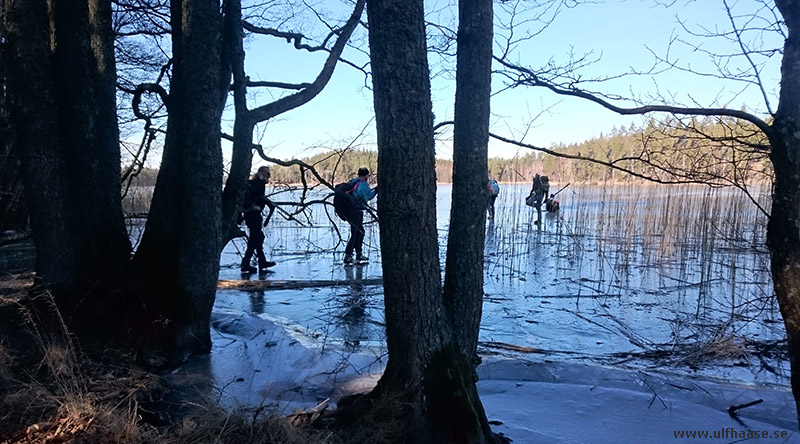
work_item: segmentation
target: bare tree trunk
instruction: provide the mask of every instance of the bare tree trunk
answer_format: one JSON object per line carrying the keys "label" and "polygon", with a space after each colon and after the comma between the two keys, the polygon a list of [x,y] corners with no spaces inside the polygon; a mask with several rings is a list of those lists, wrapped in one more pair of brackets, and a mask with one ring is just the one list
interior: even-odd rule
{"label": "bare tree trunk", "polygon": [[[464,353],[445,303],[440,278],[436,221],[436,188],[433,122],[422,0],[371,0],[368,5],[370,30],[369,34],[379,155],[378,160],[380,193],[378,199],[389,359],[386,370],[371,397],[384,396],[402,401],[406,408],[399,412],[405,422],[403,441],[419,443],[481,443],[494,441],[477,394],[471,353]],[[484,182],[486,173],[485,144],[479,180]],[[473,271],[474,263],[457,265]],[[466,212],[475,211],[474,205],[467,203]],[[478,230],[468,230],[464,234],[476,235]],[[467,161],[465,173],[474,167]],[[474,239],[463,239],[472,247]],[[469,255],[471,261],[483,254]],[[479,113],[489,107],[477,106]],[[467,179],[465,186],[478,180]],[[474,150],[480,160],[479,147]]]}
{"label": "bare tree trunk", "polygon": [[[798,412],[800,412],[800,292],[800,233],[798,229],[800,225],[800,163],[796,152],[789,156],[786,147],[773,143],[771,155],[775,170],[775,179],[773,197],[773,205],[767,229],[767,241],[771,256],[771,269],[774,287],[786,330],[788,342],[792,389]],[[794,140],[793,147],[800,147],[800,140]]]}
{"label": "bare tree trunk", "polygon": [[[0,45],[0,231],[11,230],[22,230],[27,228],[27,213],[24,202],[19,147],[14,142],[14,132],[10,121],[6,72],[10,58],[6,54],[6,45]],[[0,35],[5,35],[5,22],[0,14]],[[0,11],[5,11],[5,0],[0,0]]]}
{"label": "bare tree trunk", "polygon": [[236,215],[240,211],[248,177],[252,166],[252,147],[255,124],[249,123],[246,115],[238,115],[238,110],[234,127],[233,144],[230,168],[223,192],[222,205],[222,229],[223,237],[220,247],[224,248],[225,244],[243,233],[236,223]]}
{"label": "bare tree trunk", "polygon": [[771,268],[774,286],[787,333],[791,371],[791,383],[799,420],[800,416],[800,85],[797,80],[800,76],[800,41],[797,36],[800,31],[800,2],[793,0],[776,0],[776,4],[784,17],[790,36],[785,40],[781,74],[781,86],[779,103],[770,134],[771,151],[770,156],[775,173],[772,208],[767,229],[767,241],[771,256]]}
{"label": "bare tree trunk", "polygon": [[247,78],[244,67],[245,52],[243,46],[243,25],[241,15],[241,4],[239,0],[226,1],[226,19],[230,37],[228,49],[231,55],[231,61],[234,80],[233,88],[235,116],[231,167],[223,194],[222,215],[223,248],[228,241],[241,233],[235,223],[235,215],[240,208],[252,162],[253,136],[255,125],[260,122],[266,121],[278,115],[307,103],[319,94],[327,84],[331,77],[348,40],[360,22],[366,0],[357,0],[349,20],[337,33],[337,39],[330,51],[327,58],[314,82],[297,92],[252,110],[248,109],[246,99]]}
{"label": "bare tree trunk", "polygon": [[180,361],[190,354],[205,353],[211,349],[209,322],[218,279],[221,232],[222,157],[219,137],[221,116],[229,84],[230,68],[225,61],[220,3],[214,0],[183,0],[172,3],[173,57],[173,77],[170,85],[168,126],[162,162],[144,235],[134,261],[147,290],[142,294],[152,311],[150,316],[164,320],[158,324],[168,333],[163,336],[154,330],[153,338],[162,338],[157,345],[174,360]]}
{"label": "bare tree trunk", "polygon": [[491,0],[460,0],[459,5],[459,17],[454,136],[453,155],[453,185],[444,287],[444,294],[447,310],[463,353],[477,363],[478,358],[476,353],[483,298],[483,269],[486,207],[488,200],[488,152],[492,49],[492,35],[493,17]]}
{"label": "bare tree trunk", "polygon": [[[37,276],[56,293],[56,300],[68,320],[89,330],[100,324],[112,330],[118,325],[115,314],[122,301],[118,293],[122,272],[128,260],[130,247],[122,216],[119,173],[120,163],[115,101],[115,77],[110,2],[84,3],[45,2],[33,0],[6,2],[8,85],[11,109],[21,155],[26,194],[37,251]],[[94,335],[105,337],[108,330],[97,330]]]}
{"label": "bare tree trunk", "polygon": [[66,245],[65,240],[71,240],[71,219],[62,215],[68,214],[67,189],[53,182],[64,183],[66,178],[63,156],[61,152],[55,83],[51,69],[54,56],[49,44],[51,33],[47,8],[43,2],[33,1],[7,2],[5,12],[7,47],[5,64],[8,68],[8,84],[10,99],[10,106],[19,144],[25,147],[22,153],[22,165],[31,213],[31,223],[35,234],[34,239],[39,253],[58,250],[57,254],[47,256],[39,254],[37,269],[40,277],[50,285],[71,286],[76,278],[76,241]]}
{"label": "bare tree trunk", "polygon": [[235,116],[230,170],[223,192],[222,210],[223,236],[221,244],[222,249],[228,241],[241,233],[235,222],[236,214],[242,210],[241,205],[252,163],[252,145],[255,122],[251,121],[246,99],[246,86],[248,79],[245,72],[244,32],[243,32],[240,0],[231,0],[226,3],[226,14],[227,30],[230,34],[229,45],[227,49],[230,53],[233,79],[233,95]]}
{"label": "bare tree trunk", "polygon": [[[422,1],[377,0],[369,3],[370,48],[373,74],[374,98],[379,154],[378,158],[379,182],[378,207],[387,321],[387,343],[389,350],[389,364],[381,384],[388,386],[398,382],[396,389],[413,382],[419,391],[426,367],[435,351],[443,348],[450,338],[442,303],[436,220],[436,187],[432,108],[426,56]],[[414,242],[407,242],[413,232]]]}

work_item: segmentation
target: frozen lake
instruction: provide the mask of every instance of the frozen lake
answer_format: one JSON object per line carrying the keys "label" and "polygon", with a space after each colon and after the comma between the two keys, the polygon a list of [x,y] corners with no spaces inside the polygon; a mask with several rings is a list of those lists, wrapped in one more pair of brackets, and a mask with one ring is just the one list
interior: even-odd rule
{"label": "frozen lake", "polygon": [[[487,221],[484,312],[480,334],[484,353],[520,356],[507,346],[521,347],[526,358],[559,361],[585,361],[633,368],[660,369],[751,383],[788,385],[788,365],[783,354],[784,328],[772,290],[768,256],[764,244],[766,218],[741,192],[700,187],[567,187],[559,196],[561,212],[546,215],[542,225],[534,225],[535,211],[522,203],[531,185],[501,185],[495,220]],[[349,228],[318,204],[297,221],[288,221],[277,211],[266,230],[266,256],[277,262],[274,271],[261,278],[271,281],[348,281],[345,285],[312,288],[251,291],[219,290],[214,310],[217,315],[251,314],[277,322],[317,343],[380,356],[384,349],[382,286],[361,284],[360,280],[381,278],[378,225],[368,223],[364,250],[372,260],[368,265],[346,268],[342,264],[344,246],[331,219],[346,238]],[[245,243],[239,238],[228,245],[222,255],[220,279],[242,280],[238,269]],[[442,260],[446,246],[451,186],[438,186],[438,223]],[[290,193],[272,196],[277,203],[294,200]],[[754,195],[759,202],[769,201],[767,196]],[[553,183],[551,192],[565,185]]]}

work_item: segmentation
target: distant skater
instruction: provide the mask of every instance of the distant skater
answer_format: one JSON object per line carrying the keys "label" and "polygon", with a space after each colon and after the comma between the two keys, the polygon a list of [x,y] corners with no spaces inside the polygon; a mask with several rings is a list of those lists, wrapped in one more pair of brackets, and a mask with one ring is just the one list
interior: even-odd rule
{"label": "distant skater", "polygon": [[494,178],[490,178],[488,182],[488,186],[489,198],[487,210],[488,212],[488,219],[490,220],[494,219],[495,213],[495,202],[499,194],[500,189],[498,182]]}
{"label": "distant skater", "polygon": [[540,224],[541,220],[541,206],[544,200],[545,196],[547,196],[549,192],[549,180],[548,176],[540,176],[537,172],[533,179],[533,184],[531,192],[526,200],[526,204],[535,207],[537,211],[537,220],[533,223]]}
{"label": "distant skater", "polygon": [[[349,224],[351,229],[350,237],[347,243],[345,251],[344,265],[348,265],[363,264],[368,262],[369,258],[363,254],[363,244],[365,233],[363,222],[363,212],[366,208],[366,203],[377,195],[377,188],[370,188],[368,181],[371,172],[365,167],[358,169],[358,177],[351,180],[347,183],[347,194],[351,194],[352,206],[352,210],[348,211],[345,218]],[[355,251],[356,257],[352,256]]]}
{"label": "distant skater", "polygon": [[[262,212],[266,205],[274,209],[274,205],[265,195],[266,185],[271,175],[269,167],[262,166],[248,183],[243,202],[244,214],[244,220],[249,232],[249,237],[246,251],[241,263],[241,273],[255,273],[276,265],[274,261],[268,261],[264,255],[263,244],[265,237],[261,226],[267,226],[263,219]],[[258,268],[253,267],[250,263],[255,252],[258,262]]]}

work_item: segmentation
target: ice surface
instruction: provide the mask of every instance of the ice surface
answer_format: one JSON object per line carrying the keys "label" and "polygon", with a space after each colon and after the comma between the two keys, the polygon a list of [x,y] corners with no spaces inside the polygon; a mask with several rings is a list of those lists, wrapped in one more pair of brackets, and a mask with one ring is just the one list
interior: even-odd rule
{"label": "ice surface", "polygon": [[[785,433],[786,438],[754,440],[745,442],[800,442],[793,399],[788,387],[733,383],[703,378],[690,378],[662,372],[624,369],[572,362],[535,361],[518,357],[484,356],[484,362],[478,368],[480,379],[478,387],[487,415],[496,432],[502,432],[516,443],[674,443],[676,431],[695,431],[722,434],[725,429]],[[368,391],[377,381],[385,363],[385,355],[378,349],[368,354],[363,346],[358,353],[347,352],[347,347],[323,346],[325,341],[303,329],[255,315],[216,312],[213,320],[214,348],[210,356],[197,360],[180,370],[183,375],[213,381],[209,392],[230,408],[254,408],[265,406],[281,414],[310,408],[329,397],[333,406],[342,395]],[[729,407],[760,400],[764,402],[738,411],[737,419],[726,413]],[[738,442],[734,439],[720,439],[711,442]],[[710,442],[700,438],[688,442]]]}
{"label": "ice surface", "polygon": [[[668,194],[647,194],[648,203],[634,191],[589,190],[561,196],[561,214],[549,214],[541,226],[532,225],[533,212],[519,203],[528,188],[502,185],[496,219],[487,225],[484,314],[480,334],[484,362],[479,368],[481,397],[493,427],[519,443],[738,442],[738,432],[756,431],[785,432],[789,438],[750,439],[745,442],[800,442],[794,403],[788,387],[788,364],[780,353],[752,354],[752,344],[771,344],[784,338],[781,318],[774,301],[758,215],[747,213],[734,229],[741,235],[734,239],[723,225],[736,217],[725,212],[732,196],[712,196],[691,190],[673,202]],[[301,225],[274,218],[266,232],[268,257],[278,262],[271,273],[246,279],[344,281],[347,285],[313,288],[252,291],[227,290],[218,292],[212,321],[213,353],[180,370],[211,382],[207,389],[229,407],[270,407],[284,413],[373,387],[385,363],[381,285],[365,285],[363,280],[382,277],[377,224],[367,224],[366,249],[372,263],[356,267],[342,267],[343,245],[326,215],[318,209]],[[238,269],[243,242],[236,239],[223,252],[220,279],[243,279]],[[708,220],[708,212],[717,212],[713,232],[692,221],[682,226],[683,234],[659,228],[667,216]],[[445,251],[449,187],[439,189],[439,228],[442,255]],[[535,349],[540,353],[526,354],[491,347],[487,343],[506,343]],[[676,431],[709,432],[709,438],[676,438]],[[760,399],[764,401],[730,416],[726,409]],[[333,216],[340,232],[347,236],[347,228]]]}

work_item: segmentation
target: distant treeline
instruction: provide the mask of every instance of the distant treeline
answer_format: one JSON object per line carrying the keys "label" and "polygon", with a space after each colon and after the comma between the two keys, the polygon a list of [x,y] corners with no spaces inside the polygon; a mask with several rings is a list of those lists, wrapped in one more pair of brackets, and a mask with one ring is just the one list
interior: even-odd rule
{"label": "distant treeline", "polygon": [[[652,120],[643,127],[615,128],[608,134],[577,144],[557,146],[551,149],[560,153],[591,158],[611,163],[645,177],[668,178],[667,172],[677,173],[683,180],[712,181],[719,183],[734,180],[739,183],[764,183],[772,180],[772,168],[768,158],[768,141],[754,125],[730,118],[707,117],[702,119],[695,118],[687,121],[673,119],[660,122]],[[587,183],[623,183],[643,180],[628,173],[597,163],[574,159],[566,159],[544,154],[540,170],[558,182]]]}
{"label": "distant treeline", "polygon": [[[131,174],[129,178],[133,186],[146,187],[155,186],[156,181],[159,170],[156,168],[149,168],[145,167],[139,171]],[[126,183],[122,185],[125,187]],[[123,175],[125,172],[123,169]]]}
{"label": "distant treeline", "polygon": [[[560,145],[548,149],[569,155],[587,157],[614,164],[644,176],[664,175],[664,170],[679,171],[686,177],[710,177],[735,178],[751,183],[765,182],[771,177],[772,171],[763,146],[765,142],[756,129],[735,121],[709,118],[682,122],[676,120],[661,122],[650,121],[645,127],[614,128],[609,133],[578,144]],[[568,159],[532,151],[514,158],[489,158],[489,175],[500,182],[530,182],[535,173],[547,175],[556,183],[620,183],[641,181],[642,179],[598,163],[575,159]],[[374,173],[377,169],[377,152],[365,150],[348,150],[343,152],[333,151],[299,159],[313,167],[323,178],[334,184],[355,177],[358,169],[364,165]],[[274,165],[272,169],[272,182],[277,183],[301,183],[299,167],[286,167]],[[436,159],[437,180],[441,183],[449,183],[452,179],[453,161],[444,159]],[[141,186],[154,186],[158,169],[146,168],[139,173],[134,184]],[[314,183],[314,177],[307,172],[307,181]],[[416,174],[409,170],[409,178]]]}
{"label": "distant treeline", "polygon": [[[302,159],[307,164],[312,165],[319,174],[331,183],[335,184],[355,177],[359,168],[365,166],[374,173],[377,169],[377,152],[365,150],[349,150],[345,152],[329,152]],[[513,159],[489,159],[489,168],[492,175],[500,181],[529,181],[533,176],[533,171],[541,170],[542,162],[531,155]],[[273,166],[272,171],[272,178],[273,182],[290,183],[301,183],[300,172],[297,167],[291,167]],[[448,183],[452,181],[453,161],[444,159],[436,159],[436,170],[438,183]],[[408,176],[412,179],[415,174],[412,170]],[[309,175],[307,179],[313,182],[313,178]]]}
{"label": "distant treeline", "polygon": [[[343,152],[332,151],[305,158],[299,159],[310,165],[326,180],[333,184],[347,180],[356,176],[359,167],[366,167],[374,174],[377,169],[377,152],[364,150],[348,150]],[[280,183],[301,183],[299,167],[285,167],[276,165],[271,168],[272,181]],[[307,181],[315,182],[311,173],[307,173]]]}
{"label": "distant treeline", "polygon": [[[643,176],[664,178],[666,171],[679,172],[684,179],[706,180],[712,178],[736,179],[750,183],[767,182],[772,174],[765,149],[766,141],[757,129],[732,119],[705,118],[688,121],[670,120],[659,122],[652,120],[644,127],[615,128],[608,134],[577,144],[555,146],[549,149],[556,152],[608,162]],[[548,175],[552,181],[560,183],[621,183],[638,181],[642,179],[602,164],[576,159],[569,159],[532,151],[528,154],[509,159],[489,158],[489,175],[501,182],[530,182],[535,173]],[[355,150],[342,153],[330,152],[303,159],[333,184],[354,177],[359,167],[366,166],[375,172],[377,164],[377,152]],[[299,168],[274,167],[273,177],[277,182],[300,183]],[[437,178],[440,183],[451,182],[453,165],[452,160],[436,159]]]}

